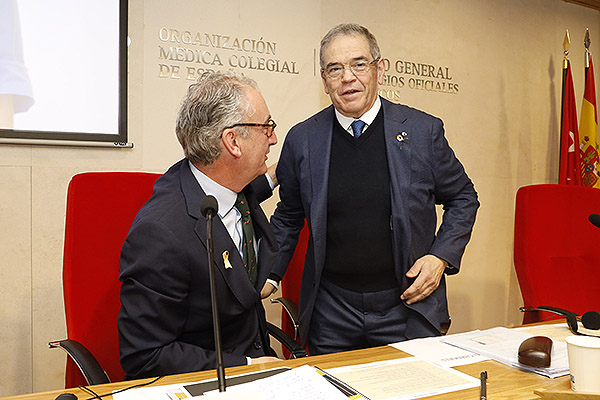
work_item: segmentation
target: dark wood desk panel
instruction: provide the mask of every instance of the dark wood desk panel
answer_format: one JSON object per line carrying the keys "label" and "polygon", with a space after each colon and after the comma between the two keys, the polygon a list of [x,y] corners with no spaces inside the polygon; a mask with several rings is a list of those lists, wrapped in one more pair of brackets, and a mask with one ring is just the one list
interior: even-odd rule
{"label": "dark wood desk panel", "polygon": [[[494,361],[486,361],[478,363],[455,367],[455,369],[479,379],[480,371],[488,370],[488,398],[495,400],[512,400],[517,399],[534,400],[540,398],[532,392],[541,388],[557,390],[570,390],[568,375],[555,379],[551,379],[509,367]],[[268,369],[279,366],[295,367],[306,364],[315,365],[325,369],[348,365],[360,364],[406,357],[410,355],[392,347],[385,346],[374,348],[327,355],[315,356],[297,360],[287,360],[266,364],[230,368],[226,368],[226,376],[231,376],[243,373]],[[207,379],[216,378],[216,370],[211,370],[163,377],[152,386],[194,382]],[[54,400],[60,393],[69,392],[76,394],[80,400],[86,399],[93,396],[80,389],[69,389],[0,398],[3,400]],[[426,398],[430,399],[461,400],[479,398],[479,388],[474,388]],[[101,395],[136,384],[152,381],[148,379],[135,381],[122,382],[93,386],[93,390]],[[111,399],[111,395],[102,398]]]}

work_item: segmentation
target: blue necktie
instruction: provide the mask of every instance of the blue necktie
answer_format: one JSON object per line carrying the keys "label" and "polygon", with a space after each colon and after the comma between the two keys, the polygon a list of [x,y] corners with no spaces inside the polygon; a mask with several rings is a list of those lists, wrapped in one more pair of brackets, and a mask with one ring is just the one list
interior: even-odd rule
{"label": "blue necktie", "polygon": [[353,132],[355,138],[359,138],[362,133],[362,131],[366,123],[360,120],[355,120],[351,125]]}

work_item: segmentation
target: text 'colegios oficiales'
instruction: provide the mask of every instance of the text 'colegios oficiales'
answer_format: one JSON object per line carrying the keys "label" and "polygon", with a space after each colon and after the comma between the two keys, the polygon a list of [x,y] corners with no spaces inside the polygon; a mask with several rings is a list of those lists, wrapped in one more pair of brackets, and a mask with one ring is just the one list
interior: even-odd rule
{"label": "text 'colegios oficiales'", "polygon": [[453,78],[450,67],[398,59],[394,61],[384,58],[385,72],[382,85],[379,90],[380,95],[392,101],[399,101],[401,96],[401,89],[420,90],[432,92],[451,94],[458,94],[460,89],[459,85]]}

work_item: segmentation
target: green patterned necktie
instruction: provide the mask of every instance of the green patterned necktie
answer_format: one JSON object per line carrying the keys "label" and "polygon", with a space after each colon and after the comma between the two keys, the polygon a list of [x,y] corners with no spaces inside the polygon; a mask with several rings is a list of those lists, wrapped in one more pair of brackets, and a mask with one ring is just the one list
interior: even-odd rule
{"label": "green patterned necktie", "polygon": [[253,240],[254,236],[254,231],[249,208],[245,195],[241,192],[238,195],[235,206],[242,216],[242,229],[243,233],[242,246],[242,252],[244,265],[252,284],[255,284],[257,279],[257,263]]}

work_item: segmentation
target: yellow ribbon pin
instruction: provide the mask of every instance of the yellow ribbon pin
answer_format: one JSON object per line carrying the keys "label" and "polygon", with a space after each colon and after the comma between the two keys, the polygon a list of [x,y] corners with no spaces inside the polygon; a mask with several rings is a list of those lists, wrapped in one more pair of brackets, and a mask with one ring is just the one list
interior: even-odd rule
{"label": "yellow ribbon pin", "polygon": [[229,260],[229,253],[227,250],[222,253],[222,255],[224,264],[225,268],[225,269],[229,269],[233,267],[232,266]]}

